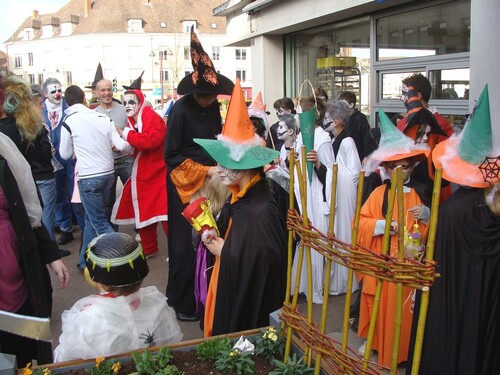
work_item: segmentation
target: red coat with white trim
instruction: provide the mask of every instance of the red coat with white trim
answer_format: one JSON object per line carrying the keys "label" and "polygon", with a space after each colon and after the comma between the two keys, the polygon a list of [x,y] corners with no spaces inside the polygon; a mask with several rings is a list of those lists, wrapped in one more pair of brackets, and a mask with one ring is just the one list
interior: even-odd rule
{"label": "red coat with white trim", "polygon": [[166,133],[166,124],[158,114],[150,107],[145,104],[144,96],[140,90],[131,90],[138,96],[140,108],[136,121],[130,116],[127,126],[124,130],[122,137],[134,147],[134,163],[131,178],[126,182],[121,195],[114,204],[111,221],[116,224],[133,224],[139,229],[160,221],[168,221],[168,216],[166,182],[166,167],[163,156],[164,145]]}

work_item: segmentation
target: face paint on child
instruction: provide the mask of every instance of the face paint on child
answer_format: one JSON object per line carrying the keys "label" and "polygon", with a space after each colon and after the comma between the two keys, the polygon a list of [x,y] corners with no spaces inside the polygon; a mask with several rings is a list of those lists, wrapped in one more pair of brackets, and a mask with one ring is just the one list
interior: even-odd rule
{"label": "face paint on child", "polygon": [[220,177],[222,183],[227,186],[228,185],[233,185],[238,183],[238,180],[241,174],[239,170],[235,170],[223,167],[219,163],[216,170]]}
{"label": "face paint on child", "polygon": [[278,139],[283,140],[285,140],[288,136],[288,127],[284,121],[279,121],[278,126],[277,133]]}
{"label": "face paint on child", "polygon": [[333,131],[334,127],[334,121],[331,116],[329,112],[326,112],[323,121],[322,128],[326,131],[328,132]]}

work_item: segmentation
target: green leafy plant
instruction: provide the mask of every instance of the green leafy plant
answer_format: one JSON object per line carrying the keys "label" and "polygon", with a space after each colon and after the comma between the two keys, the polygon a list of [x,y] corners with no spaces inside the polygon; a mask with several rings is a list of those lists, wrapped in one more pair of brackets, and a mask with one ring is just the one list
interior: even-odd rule
{"label": "green leafy plant", "polygon": [[263,356],[271,362],[278,357],[282,357],[285,344],[285,337],[278,333],[275,327],[271,327],[266,330],[261,330],[262,335],[256,340],[255,347],[255,354]]}
{"label": "green leafy plant", "polygon": [[239,375],[246,374],[254,374],[255,363],[252,359],[252,353],[248,352],[241,353],[237,348],[232,350],[220,352],[219,358],[215,362],[216,369],[224,373],[231,372],[235,372]]}
{"label": "green leafy plant", "polygon": [[297,360],[295,352],[290,360],[290,356],[285,363],[278,360],[273,360],[273,362],[276,367],[273,371],[271,371],[269,375],[301,375],[312,374],[314,373],[314,369],[307,366],[304,362],[304,357]]}
{"label": "green leafy plant", "polygon": [[140,354],[133,352],[132,357],[135,363],[137,371],[142,374],[155,375],[179,375],[181,374],[177,367],[169,364],[173,356],[169,347],[162,347],[155,356],[150,351],[146,350]]}
{"label": "green leafy plant", "polygon": [[198,345],[196,349],[198,358],[203,362],[211,360],[215,361],[219,358],[220,352],[227,351],[231,350],[231,344],[230,339],[226,337],[227,338],[220,338],[216,339],[206,340],[202,343]]}
{"label": "green leafy plant", "polygon": [[92,375],[108,375],[120,373],[119,372],[121,368],[121,363],[117,361],[105,361],[105,357],[97,357],[96,360],[95,366],[85,369],[86,372]]}

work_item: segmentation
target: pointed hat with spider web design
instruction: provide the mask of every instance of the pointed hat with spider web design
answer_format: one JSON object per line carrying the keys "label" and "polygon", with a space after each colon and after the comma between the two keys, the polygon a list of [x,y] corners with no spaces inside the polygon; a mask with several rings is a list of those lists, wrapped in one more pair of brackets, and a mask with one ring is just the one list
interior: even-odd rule
{"label": "pointed hat with spider web design", "polygon": [[488,85],[485,85],[471,115],[467,121],[461,133],[457,136],[453,136],[447,140],[438,144],[433,152],[433,161],[436,168],[443,168],[443,178],[449,181],[462,185],[473,187],[485,188],[500,181],[500,149],[493,147]]}

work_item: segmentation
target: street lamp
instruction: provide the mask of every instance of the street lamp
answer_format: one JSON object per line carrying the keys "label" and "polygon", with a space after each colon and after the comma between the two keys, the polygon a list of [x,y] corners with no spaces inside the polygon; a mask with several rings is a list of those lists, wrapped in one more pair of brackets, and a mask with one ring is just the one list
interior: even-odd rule
{"label": "street lamp", "polygon": [[155,54],[153,50],[152,50],[149,55],[151,57],[152,71],[151,69],[152,75],[152,82],[154,86],[154,60]]}
{"label": "street lamp", "polygon": [[160,57],[160,78],[161,94],[161,98],[160,102],[162,110],[163,109],[164,99],[164,86],[163,88],[164,82],[163,64],[163,60],[165,55],[165,51],[162,50],[160,45],[159,59]]}

